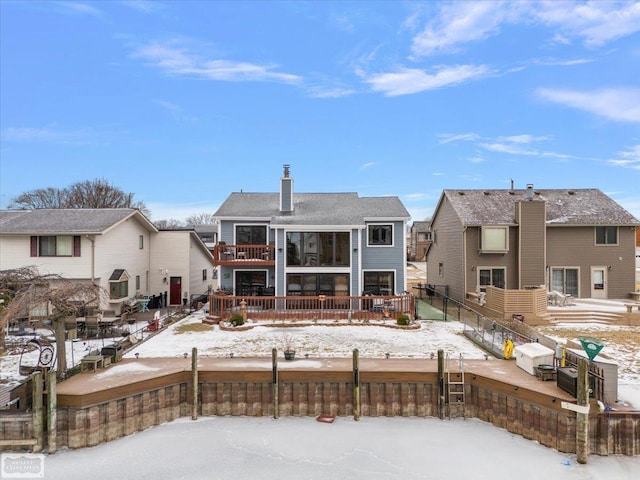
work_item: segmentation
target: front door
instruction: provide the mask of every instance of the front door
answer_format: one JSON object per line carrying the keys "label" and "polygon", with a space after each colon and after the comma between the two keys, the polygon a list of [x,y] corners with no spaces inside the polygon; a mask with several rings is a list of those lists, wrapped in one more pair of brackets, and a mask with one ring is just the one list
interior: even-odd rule
{"label": "front door", "polygon": [[607,267],[591,267],[591,297],[595,299],[608,299],[607,288]]}
{"label": "front door", "polygon": [[182,296],[181,281],[181,277],[170,277],[170,288],[169,305],[180,305]]}

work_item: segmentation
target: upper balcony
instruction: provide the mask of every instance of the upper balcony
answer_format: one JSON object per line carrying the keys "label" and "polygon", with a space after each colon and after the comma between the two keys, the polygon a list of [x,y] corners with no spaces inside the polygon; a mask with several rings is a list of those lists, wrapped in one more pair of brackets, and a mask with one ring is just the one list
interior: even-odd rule
{"label": "upper balcony", "polygon": [[240,265],[253,266],[275,266],[275,254],[273,245],[232,245],[221,243],[216,245],[213,252],[215,265],[224,266],[236,266]]}

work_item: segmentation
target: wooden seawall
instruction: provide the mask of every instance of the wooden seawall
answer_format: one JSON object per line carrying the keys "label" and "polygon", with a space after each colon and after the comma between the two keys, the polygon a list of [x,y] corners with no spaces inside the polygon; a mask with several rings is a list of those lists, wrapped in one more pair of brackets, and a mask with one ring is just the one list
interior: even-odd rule
{"label": "wooden seawall", "polygon": [[[198,359],[198,415],[212,416],[280,416],[355,416],[354,405],[360,406],[359,416],[439,417],[439,386],[436,360],[414,359],[361,359],[359,374],[359,403],[354,402],[354,380],[352,359],[303,359],[278,363],[277,397],[274,390],[271,359],[246,358],[218,359],[202,357]],[[79,374],[57,385],[56,443],[58,447],[82,448],[113,440],[170,421],[194,414],[191,358],[149,359],[126,359],[103,370]],[[576,413],[561,407],[562,402],[575,403],[575,399],[557,387],[555,382],[544,382],[518,368],[514,362],[495,360],[465,361],[465,404],[444,405],[445,417],[474,417],[562,452],[576,453]],[[597,405],[589,416],[590,453],[601,455],[640,455],[640,412],[626,411],[597,412]],[[6,422],[3,436],[25,435],[24,431]]]}

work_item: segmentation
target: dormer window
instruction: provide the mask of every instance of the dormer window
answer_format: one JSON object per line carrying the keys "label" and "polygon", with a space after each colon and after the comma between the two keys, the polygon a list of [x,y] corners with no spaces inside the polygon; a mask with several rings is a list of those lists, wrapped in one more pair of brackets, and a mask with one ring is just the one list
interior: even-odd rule
{"label": "dormer window", "polygon": [[508,236],[509,228],[506,226],[481,226],[480,244],[479,249],[481,253],[507,253],[509,249],[508,240]]}

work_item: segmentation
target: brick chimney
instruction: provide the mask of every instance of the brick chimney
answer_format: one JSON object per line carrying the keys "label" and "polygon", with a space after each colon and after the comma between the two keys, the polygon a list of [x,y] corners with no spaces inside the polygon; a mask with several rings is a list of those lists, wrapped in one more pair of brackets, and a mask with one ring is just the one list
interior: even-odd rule
{"label": "brick chimney", "polygon": [[283,165],[284,170],[283,177],[281,177],[280,186],[280,212],[293,212],[293,179],[289,175],[290,166],[288,163]]}

